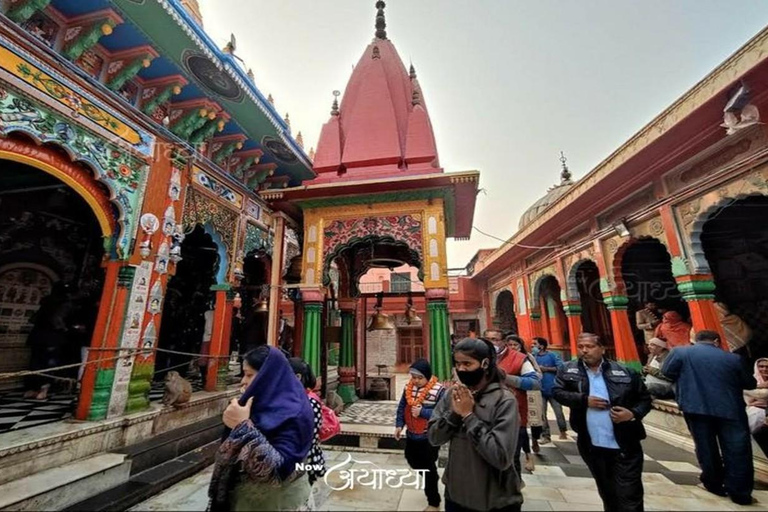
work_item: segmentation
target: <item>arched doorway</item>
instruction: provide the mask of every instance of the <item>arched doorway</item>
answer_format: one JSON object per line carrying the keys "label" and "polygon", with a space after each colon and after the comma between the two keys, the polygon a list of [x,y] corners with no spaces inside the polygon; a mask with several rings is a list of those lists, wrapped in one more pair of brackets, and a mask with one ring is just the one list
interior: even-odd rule
{"label": "arched doorway", "polygon": [[644,363],[646,356],[645,338],[642,330],[637,327],[637,312],[644,308],[646,303],[652,302],[656,304],[661,312],[670,310],[677,311],[687,322],[690,315],[687,304],[683,301],[672,272],[671,258],[664,245],[658,240],[653,238],[635,240],[625,251],[621,259],[621,278],[625,285],[629,301],[628,312],[639,355]]}
{"label": "arched doorway", "polygon": [[768,196],[756,196],[733,201],[713,212],[703,226],[701,236],[702,247],[716,284],[716,300],[723,303],[737,318],[733,317],[734,322],[741,320],[747,324],[753,333],[748,345],[751,357],[762,357],[768,355],[768,221]]}
{"label": "arched doorway", "polygon": [[581,318],[582,327],[584,332],[589,332],[599,335],[606,343],[611,357],[615,356],[614,342],[609,312],[604,303],[600,285],[600,275],[596,262],[587,260],[580,263],[576,269],[575,274],[576,285],[582,309]]}
{"label": "arched doorway", "polygon": [[[90,345],[104,279],[101,263],[104,256],[103,230],[91,206],[78,192],[52,174],[22,163],[0,159],[0,355],[0,372],[12,372],[30,369],[40,369],[81,362],[81,348]],[[34,425],[56,420],[68,413],[74,397],[70,392],[72,383],[79,377],[77,368],[57,374],[70,381],[43,378],[0,380],[0,390],[15,393],[23,387],[30,389],[50,385],[50,391],[56,395],[56,407],[43,403],[36,404],[49,407],[49,412],[38,415]],[[0,423],[0,432],[21,426]]]}
{"label": "arched doorway", "polygon": [[495,306],[495,316],[494,321],[495,327],[505,333],[511,332],[518,333],[518,328],[514,308],[514,298],[512,293],[508,290],[503,290],[497,295]]}
{"label": "arched doorway", "polygon": [[269,286],[269,268],[268,261],[262,253],[252,252],[246,256],[243,267],[243,278],[240,284],[239,291],[241,298],[242,306],[235,321],[239,322],[236,329],[232,331],[236,334],[238,350],[242,354],[257,346],[267,344],[268,312]]}
{"label": "arched doorway", "polygon": [[[158,348],[199,354],[206,327],[207,317],[212,317],[215,296],[210,288],[217,283],[216,277],[219,272],[220,262],[219,248],[209,233],[201,225],[196,225],[190,233],[186,235],[181,245],[181,260],[177,265],[175,275],[169,279],[163,309],[163,316],[158,341]],[[182,376],[186,376],[189,368],[185,362],[190,360],[189,356],[161,353],[157,356],[155,380],[163,380],[168,370],[178,371]]]}
{"label": "arched doorway", "polygon": [[550,344],[555,350],[564,351],[569,344],[567,321],[564,312],[561,299],[561,289],[557,279],[553,276],[549,275],[544,277],[539,281],[538,288],[538,305],[541,311],[541,331],[540,335],[548,340]]}

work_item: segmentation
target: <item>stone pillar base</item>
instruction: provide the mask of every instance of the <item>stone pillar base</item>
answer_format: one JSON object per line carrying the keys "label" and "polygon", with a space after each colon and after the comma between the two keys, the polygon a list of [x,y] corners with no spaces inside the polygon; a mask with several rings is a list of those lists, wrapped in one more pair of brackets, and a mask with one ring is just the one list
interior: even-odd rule
{"label": "stone pillar base", "polygon": [[359,398],[356,394],[355,388],[353,384],[339,384],[339,385],[336,391],[343,401],[345,405],[356,402]]}

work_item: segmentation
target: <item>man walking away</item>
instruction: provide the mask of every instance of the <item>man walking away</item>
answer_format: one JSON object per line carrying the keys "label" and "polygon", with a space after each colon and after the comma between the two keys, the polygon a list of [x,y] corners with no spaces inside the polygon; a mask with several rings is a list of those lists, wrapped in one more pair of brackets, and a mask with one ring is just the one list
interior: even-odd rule
{"label": "man walking away", "polygon": [[671,351],[662,368],[662,373],[677,383],[677,400],[695,444],[697,458],[702,471],[700,478],[704,488],[714,494],[722,496],[728,495],[734,503],[745,505],[753,503],[752,494],[754,479],[751,440],[743,397],[743,390],[756,388],[756,380],[744,370],[739,356],[719,349],[719,335],[713,331],[703,330],[696,334],[694,345],[675,348]]}
{"label": "man walking away", "polygon": [[534,355],[542,373],[541,384],[541,391],[543,399],[542,410],[543,414],[542,419],[543,427],[541,444],[545,444],[551,441],[550,429],[547,416],[549,404],[551,405],[555,415],[559,431],[559,440],[568,440],[567,432],[567,425],[561,405],[553,399],[552,392],[557,372],[563,365],[562,359],[558,353],[548,351],[548,342],[545,338],[537,337],[534,340]]}
{"label": "man walking away", "polygon": [[643,511],[643,486],[641,478],[643,465],[643,454],[641,442],[646,436],[641,420],[651,410],[651,398],[639,374],[615,362],[604,360],[605,347],[598,336],[591,333],[581,333],[577,339],[578,360],[566,362],[557,374],[553,390],[555,400],[570,408],[570,425],[578,433],[577,444],[578,450],[594,478],[606,511]]}

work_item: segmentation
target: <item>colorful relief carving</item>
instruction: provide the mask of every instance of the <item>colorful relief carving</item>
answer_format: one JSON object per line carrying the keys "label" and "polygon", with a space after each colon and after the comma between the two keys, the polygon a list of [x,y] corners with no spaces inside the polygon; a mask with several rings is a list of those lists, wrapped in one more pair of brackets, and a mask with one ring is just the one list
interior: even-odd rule
{"label": "colorful relief carving", "polygon": [[193,181],[212,192],[217,196],[225,200],[238,208],[242,207],[243,201],[243,195],[226,186],[200,169],[195,167],[193,170]]}
{"label": "colorful relief carving", "polygon": [[131,241],[137,228],[143,192],[147,177],[147,166],[137,159],[63,118],[53,114],[13,92],[0,88],[0,135],[6,135],[12,132],[21,131],[29,134],[42,143],[53,142],[66,149],[72,159],[86,162],[94,169],[96,178],[110,190],[112,200],[117,205],[120,214],[118,220],[121,228],[116,246],[117,254],[121,257],[127,257]]}
{"label": "colorful relief carving", "polygon": [[191,187],[187,192],[183,214],[182,224],[188,233],[197,224],[203,225],[209,224],[221,238],[221,240],[227,248],[230,256],[230,261],[234,261],[234,252],[237,246],[237,232],[239,224],[239,216],[238,212],[231,210],[209,198]]}
{"label": "colorful relief carving", "polygon": [[248,222],[246,226],[244,246],[244,253],[247,255],[253,252],[265,253],[271,256],[273,252],[274,242],[274,233],[266,230],[252,223]]}
{"label": "colorful relief carving", "polygon": [[99,105],[94,101],[76,91],[64,81],[56,77],[54,73],[46,70],[39,66],[30,62],[14,50],[0,46],[0,68],[18,82],[32,88],[36,92],[41,94],[41,99],[50,105],[60,110],[70,110],[70,115],[76,119],[81,117],[84,122],[91,122],[97,127],[106,131],[109,135],[105,137],[117,137],[122,141],[126,143],[134,150],[145,156],[152,156],[154,147],[154,137],[148,133],[135,129],[113,115],[105,108]]}
{"label": "colorful relief carving", "polygon": [[324,254],[328,257],[339,247],[367,237],[374,236],[393,239],[399,241],[405,242],[409,248],[418,254],[419,261],[423,263],[422,234],[422,220],[412,215],[391,216],[356,218],[332,221],[324,227]]}

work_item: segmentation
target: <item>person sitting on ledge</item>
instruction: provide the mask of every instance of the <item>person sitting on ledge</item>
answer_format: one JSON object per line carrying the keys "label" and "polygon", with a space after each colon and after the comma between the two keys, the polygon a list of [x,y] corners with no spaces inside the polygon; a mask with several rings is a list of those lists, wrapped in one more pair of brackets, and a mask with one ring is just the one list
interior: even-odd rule
{"label": "person sitting on ledge", "polygon": [[674,398],[674,389],[673,382],[661,372],[661,368],[669,353],[666,341],[654,337],[649,340],[647,344],[649,352],[651,356],[642,370],[646,386],[649,391],[654,398],[663,399],[667,399]]}

